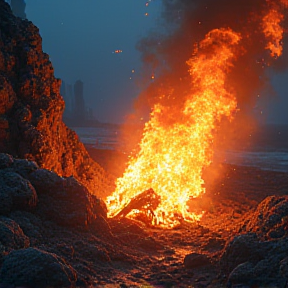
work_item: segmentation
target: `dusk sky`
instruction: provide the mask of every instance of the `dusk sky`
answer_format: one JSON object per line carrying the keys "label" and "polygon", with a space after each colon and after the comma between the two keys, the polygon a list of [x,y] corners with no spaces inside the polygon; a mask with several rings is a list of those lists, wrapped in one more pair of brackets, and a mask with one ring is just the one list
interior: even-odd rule
{"label": "dusk sky", "polygon": [[[159,28],[159,21],[161,17],[161,0],[51,0],[47,1],[31,0],[26,0],[26,17],[39,27],[43,42],[43,50],[50,55],[50,59],[55,69],[55,76],[71,84],[80,78],[84,83],[84,96],[87,107],[93,108],[95,117],[100,121],[109,122],[122,122],[126,114],[131,112],[133,100],[149,79],[143,79],[143,74],[141,70],[141,63],[140,54],[135,47],[138,41],[155,29]],[[279,97],[268,105],[270,110],[269,115],[265,112],[270,122],[283,122],[288,123],[288,87],[287,83],[288,77],[287,73],[274,76],[273,82]],[[116,50],[121,50],[123,53],[112,53]]]}
{"label": "dusk sky", "polygon": [[[161,0],[154,0],[150,1],[142,0],[51,0],[47,1],[31,0],[26,0],[26,10],[27,18],[37,26],[43,39],[43,49],[49,56],[55,70],[55,76],[62,79],[67,83],[73,83],[80,78],[84,83],[84,96],[87,107],[92,107],[96,118],[101,121],[122,122],[125,115],[131,111],[133,99],[137,96],[141,87],[140,71],[141,67],[140,53],[135,48],[136,44],[155,27],[161,11]],[[114,50],[121,50],[121,53],[115,53]],[[148,80],[143,79],[143,83]]]}

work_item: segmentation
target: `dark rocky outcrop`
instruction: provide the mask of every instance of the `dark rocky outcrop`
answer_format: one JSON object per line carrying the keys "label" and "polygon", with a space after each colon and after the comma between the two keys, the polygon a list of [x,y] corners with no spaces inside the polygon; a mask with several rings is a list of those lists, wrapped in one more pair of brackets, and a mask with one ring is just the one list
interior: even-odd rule
{"label": "dark rocky outcrop", "polygon": [[[44,220],[48,220],[60,225],[68,227],[85,226],[89,225],[95,221],[98,216],[107,217],[107,209],[103,201],[90,193],[86,187],[84,186],[73,177],[62,177],[49,170],[39,168],[31,161],[26,160],[24,161],[14,159],[9,155],[0,153],[0,158],[5,159],[9,159],[10,166],[5,168],[8,165],[1,165],[5,169],[0,169],[0,215],[5,215],[7,216],[16,211],[23,211],[32,212]],[[31,167],[30,172],[26,167]],[[23,173],[23,167],[25,167],[25,173]],[[27,178],[22,177],[20,173]]]}
{"label": "dark rocky outcrop", "polygon": [[[73,177],[62,177],[49,170],[38,168],[33,161],[14,159],[11,155],[0,153],[1,164],[0,169],[0,273],[0,283],[15,285],[28,285],[28,287],[73,287],[79,273],[79,285],[85,283],[81,278],[81,273],[77,272],[59,256],[73,260],[74,249],[84,257],[93,261],[97,259],[102,262],[110,262],[110,257],[102,242],[96,239],[92,243],[84,240],[80,251],[78,252],[76,243],[81,239],[90,238],[96,234],[100,237],[104,237],[106,241],[113,238],[109,224],[105,221],[107,210],[104,202],[93,195],[78,181]],[[70,249],[71,253],[66,253]]]}
{"label": "dark rocky outcrop", "polygon": [[77,277],[74,269],[58,256],[52,253],[50,253],[34,248],[28,248],[11,252],[8,256],[5,257],[0,271],[0,278],[4,284],[12,284],[16,286],[23,286],[44,288],[45,287],[72,287],[76,283]]}
{"label": "dark rocky outcrop", "polygon": [[256,211],[246,218],[246,223],[243,225],[242,230],[243,231],[256,233],[261,239],[266,240],[271,240],[281,238],[285,235],[287,236],[288,232],[288,195],[284,195],[280,197],[278,196],[270,196],[266,198],[258,205]]}
{"label": "dark rocky outcrop", "polygon": [[223,251],[220,261],[222,271],[228,276],[228,287],[235,287],[232,285],[245,285],[249,287],[254,285],[262,287],[269,285],[275,285],[272,287],[284,287],[287,282],[287,262],[288,240],[287,236],[288,202],[288,195],[281,196],[270,196],[266,198],[259,204],[254,212],[245,217],[244,224],[240,231],[245,234],[239,235],[235,237],[227,243]]}
{"label": "dark rocky outcrop", "polygon": [[42,52],[42,40],[39,34],[39,30],[30,21],[21,19],[13,15],[8,4],[1,0],[0,5],[0,152],[8,153],[18,158],[34,160],[40,167],[51,170],[62,176],[73,176],[85,185],[90,191],[99,196],[107,195],[111,183],[107,174],[100,166],[91,159],[83,144],[79,140],[77,135],[63,123],[62,118],[64,107],[64,102],[60,92],[60,80],[54,77],[54,70],[47,54]]}
{"label": "dark rocky outcrop", "polygon": [[25,235],[20,227],[16,222],[11,219],[6,217],[0,216],[0,244],[6,248],[6,250],[25,248],[29,247],[30,243],[29,238]]}
{"label": "dark rocky outcrop", "polygon": [[0,214],[8,214],[11,210],[16,209],[22,209],[26,210],[35,207],[37,203],[37,196],[36,192],[34,188],[28,180],[23,178],[22,176],[15,172],[11,169],[4,169],[0,171],[0,191],[1,209]]}

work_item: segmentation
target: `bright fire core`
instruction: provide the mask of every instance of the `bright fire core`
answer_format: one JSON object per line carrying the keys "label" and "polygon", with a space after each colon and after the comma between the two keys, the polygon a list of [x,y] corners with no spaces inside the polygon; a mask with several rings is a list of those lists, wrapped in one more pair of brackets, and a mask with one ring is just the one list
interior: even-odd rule
{"label": "bright fire core", "polygon": [[[202,217],[188,210],[187,201],[191,198],[196,198],[205,192],[204,182],[202,176],[203,169],[211,164],[213,157],[213,138],[221,119],[225,117],[231,120],[237,109],[236,96],[228,89],[227,76],[239,52],[245,53],[241,46],[241,35],[229,29],[214,29],[208,33],[204,39],[200,42],[187,63],[191,78],[191,89],[180,108],[178,104],[174,106],[163,104],[167,98],[178,96],[160,95],[158,101],[154,106],[150,115],[150,119],[145,125],[138,155],[130,160],[127,168],[122,177],[117,179],[115,192],[107,198],[107,204],[109,211],[108,216],[112,217],[118,214],[131,200],[146,190],[152,188],[160,199],[159,205],[152,213],[152,224],[164,227],[173,227],[183,220],[190,221],[198,220]],[[270,11],[262,18],[262,30],[268,44],[263,48],[269,50],[272,57],[281,55],[283,31],[281,23],[284,17],[281,9],[288,8],[288,0],[282,0],[276,5],[270,5],[271,1],[266,1]],[[144,212],[134,209],[126,216],[135,218]],[[171,99],[167,102],[171,103]]]}
{"label": "bright fire core", "polygon": [[[224,116],[231,117],[236,108],[236,98],[225,89],[225,78],[234,57],[233,48],[240,40],[239,35],[230,30],[217,30],[210,32],[200,44],[193,58],[188,61],[193,90],[187,97],[181,111],[177,111],[175,119],[171,123],[167,123],[165,115],[170,117],[171,108],[160,104],[155,105],[150,116],[150,121],[146,123],[142,140],[140,144],[140,153],[131,160],[122,178],[118,178],[116,191],[107,199],[110,216],[116,215],[132,198],[151,187],[161,199],[158,207],[154,212],[154,224],[169,227],[179,224],[179,217],[185,220],[190,221],[197,219],[201,216],[189,212],[187,208],[187,201],[191,198],[195,198],[205,192],[204,182],[201,176],[203,168],[207,167],[211,162],[213,154],[212,146],[215,124]],[[207,51],[208,48],[212,52],[208,55],[201,51]],[[132,214],[138,213],[133,210]]]}

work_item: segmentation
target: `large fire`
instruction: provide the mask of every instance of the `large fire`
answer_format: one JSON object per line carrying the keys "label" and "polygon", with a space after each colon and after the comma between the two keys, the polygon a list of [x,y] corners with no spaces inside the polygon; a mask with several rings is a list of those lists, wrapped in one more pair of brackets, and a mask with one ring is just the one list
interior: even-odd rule
{"label": "large fire", "polygon": [[[191,76],[191,89],[180,107],[174,108],[164,104],[163,97],[168,99],[171,95],[160,95],[158,101],[154,106],[150,115],[150,120],[146,123],[138,155],[131,159],[125,172],[121,178],[117,179],[115,192],[107,198],[107,203],[110,217],[117,215],[132,199],[139,195],[145,190],[152,188],[159,197],[160,201],[158,206],[151,214],[152,224],[164,227],[173,227],[183,220],[190,221],[199,220],[202,214],[196,214],[188,210],[187,203],[189,199],[198,197],[205,192],[204,182],[202,176],[203,169],[209,166],[213,158],[213,140],[214,134],[223,117],[233,120],[233,116],[237,111],[236,95],[232,93],[233,89],[227,84],[227,77],[239,53],[244,53],[241,47],[241,35],[228,28],[211,30],[194,50],[191,57],[186,64]],[[270,49],[271,56],[280,56],[282,52],[282,47],[281,43],[284,31],[280,24],[284,18],[279,5],[288,6],[288,0],[281,0],[278,5],[270,5],[270,11],[263,18],[262,25],[263,31],[268,43],[265,49]],[[137,217],[141,211],[134,209],[127,215],[131,217]]]}

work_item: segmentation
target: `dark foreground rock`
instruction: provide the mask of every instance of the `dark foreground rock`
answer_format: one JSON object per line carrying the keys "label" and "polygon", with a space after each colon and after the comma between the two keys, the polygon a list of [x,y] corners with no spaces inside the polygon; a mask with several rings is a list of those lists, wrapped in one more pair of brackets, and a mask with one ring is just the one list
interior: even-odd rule
{"label": "dark foreground rock", "polygon": [[12,284],[16,286],[40,287],[71,287],[75,285],[76,281],[76,274],[73,268],[62,259],[55,254],[46,252],[39,249],[30,248],[14,251],[5,257],[0,272],[0,278],[3,283],[8,284]]}
{"label": "dark foreground rock", "polygon": [[193,253],[186,255],[184,259],[184,266],[187,268],[194,268],[199,267],[206,266],[210,264],[209,258],[205,255],[196,253]]}
{"label": "dark foreground rock", "polygon": [[248,233],[237,236],[231,241],[227,243],[220,260],[222,271],[228,276],[228,287],[232,287],[239,284],[262,287],[268,286],[285,287],[288,280],[286,272],[287,267],[288,235],[287,231],[288,203],[288,196],[285,195],[281,196],[270,196],[263,200],[258,206],[255,211],[245,218],[241,231],[248,231]]}

